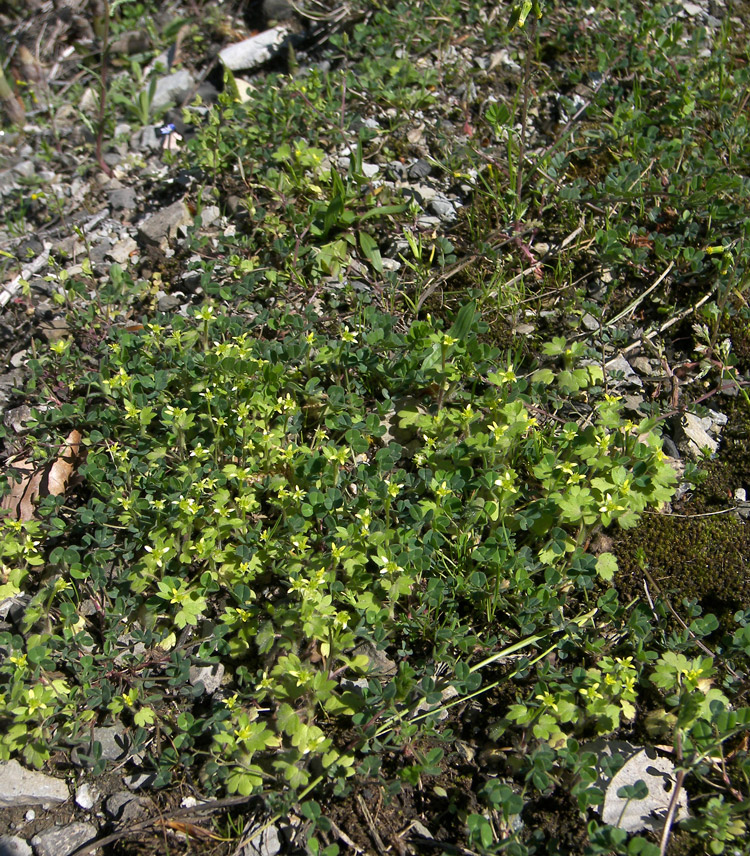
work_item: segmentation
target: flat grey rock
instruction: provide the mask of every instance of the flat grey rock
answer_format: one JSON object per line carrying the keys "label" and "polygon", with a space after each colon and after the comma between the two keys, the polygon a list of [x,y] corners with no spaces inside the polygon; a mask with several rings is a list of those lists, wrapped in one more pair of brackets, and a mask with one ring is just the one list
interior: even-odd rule
{"label": "flat grey rock", "polygon": [[581,321],[582,325],[589,331],[598,331],[600,326],[599,322],[594,316],[589,313],[586,313],[582,316]]}
{"label": "flat grey rock", "polygon": [[32,850],[28,843],[23,839],[17,836],[9,835],[0,836],[0,856],[32,856]]}
{"label": "flat grey rock", "polygon": [[29,178],[34,174],[35,170],[34,162],[29,160],[30,161],[23,161],[12,167],[13,172],[25,178]]}
{"label": "flat grey rock", "polygon": [[449,221],[455,219],[456,215],[456,211],[454,205],[448,201],[437,198],[432,200],[428,208],[443,221]]}
{"label": "flat grey rock", "polygon": [[10,169],[0,172],[0,197],[7,195],[18,189],[19,185],[16,179],[17,177]]}
{"label": "flat grey rock", "polygon": [[710,454],[714,454],[718,449],[718,442],[707,433],[700,418],[693,414],[685,413],[682,418],[679,428],[677,443],[679,449],[695,460],[703,458],[703,451],[707,449]]}
{"label": "flat grey rock", "polygon": [[428,185],[420,184],[414,185],[406,185],[401,188],[405,197],[413,198],[424,207],[437,198],[437,190]]}
{"label": "flat grey rock", "polygon": [[115,726],[97,727],[93,728],[93,740],[100,743],[102,752],[101,757],[106,760],[111,761],[115,761],[119,760],[125,756],[128,750],[129,742],[125,733],[124,725],[116,725]]}
{"label": "flat grey rock", "polygon": [[129,789],[134,791],[152,785],[156,778],[156,773],[137,773],[124,778],[124,782]]}
{"label": "flat grey rock", "polygon": [[20,406],[7,410],[2,421],[6,427],[11,428],[16,434],[21,433],[25,430],[27,423],[31,420],[32,414],[30,407],[27,405],[20,405]]}
{"label": "flat grey rock", "polygon": [[37,771],[27,770],[14,760],[0,764],[0,807],[16,807],[65,802],[69,797],[68,787],[64,781]]}
{"label": "flat grey rock", "polygon": [[262,8],[264,17],[268,21],[281,21],[293,17],[295,13],[294,5],[288,0],[263,0]]}
{"label": "flat grey rock", "polygon": [[106,801],[105,806],[105,810],[108,816],[116,820],[123,822],[134,822],[141,818],[146,812],[146,807],[142,799],[127,791],[120,791],[111,795]]}
{"label": "flat grey rock", "polygon": [[36,856],[67,856],[85,844],[97,838],[97,828],[92,824],[79,822],[60,827],[56,827],[45,831],[33,837],[31,841]]}
{"label": "flat grey rock", "polygon": [[152,126],[148,126],[134,133],[130,139],[130,148],[136,151],[147,152],[157,152],[162,149],[164,138],[159,132],[158,128]]}
{"label": "flat grey rock", "polygon": [[408,174],[409,178],[414,179],[424,178],[430,174],[432,170],[431,164],[423,158],[420,158],[408,168]]}
{"label": "flat grey rock", "polygon": [[352,651],[355,656],[366,655],[369,661],[369,672],[372,676],[379,677],[392,677],[398,670],[397,664],[392,660],[382,651],[369,642],[363,642]]}
{"label": "flat grey rock", "polygon": [[606,368],[608,372],[621,372],[624,376],[625,380],[639,387],[643,385],[641,378],[635,372],[624,356],[620,355],[606,363]]}
{"label": "flat grey rock", "polygon": [[189,71],[182,69],[158,80],[155,89],[151,105],[151,111],[159,110],[170,103],[179,104],[189,95],[195,85],[195,79]]}
{"label": "flat grey rock", "polygon": [[225,668],[221,663],[202,667],[194,666],[190,667],[189,674],[189,680],[192,686],[202,685],[205,692],[209,695],[213,695],[220,686],[225,672]]}
{"label": "flat grey rock", "polygon": [[125,54],[129,55],[146,51],[151,45],[151,41],[148,33],[144,30],[125,32],[109,45],[111,54]]}
{"label": "flat grey rock", "polygon": [[649,359],[643,356],[639,356],[631,359],[630,362],[632,368],[639,374],[645,376],[651,376],[656,372]]}
{"label": "flat grey rock", "polygon": [[187,206],[182,200],[178,201],[162,209],[141,222],[138,228],[138,236],[147,243],[166,249],[169,241],[177,238],[177,231],[180,227],[192,224],[192,216]]}
{"label": "flat grey rock", "polygon": [[137,204],[137,196],[134,188],[124,188],[120,189],[115,189],[109,192],[108,197],[109,204],[113,210],[117,212],[125,210],[134,210]]}
{"label": "flat grey rock", "polygon": [[185,299],[185,295],[180,293],[168,294],[161,292],[157,295],[157,307],[160,312],[167,313],[176,312],[180,307]]}
{"label": "flat grey rock", "polygon": [[203,208],[200,212],[201,221],[203,227],[207,227],[215,223],[220,218],[221,214],[219,207],[215,205],[210,205]]}

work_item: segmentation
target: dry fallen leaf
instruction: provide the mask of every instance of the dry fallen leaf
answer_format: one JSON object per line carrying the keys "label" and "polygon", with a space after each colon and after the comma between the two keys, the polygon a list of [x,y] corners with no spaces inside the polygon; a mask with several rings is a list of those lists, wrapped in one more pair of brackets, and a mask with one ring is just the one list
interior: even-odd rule
{"label": "dry fallen leaf", "polygon": [[221,837],[203,827],[197,825],[190,822],[169,819],[162,822],[164,826],[184,835],[188,837],[221,840]]}
{"label": "dry fallen leaf", "polygon": [[17,519],[30,521],[35,515],[37,499],[49,495],[63,495],[70,479],[78,464],[81,456],[81,443],[82,435],[75,428],[70,433],[59,450],[57,459],[41,467],[37,467],[28,459],[11,459],[8,464],[22,476],[21,480],[13,483],[10,492],[2,500],[1,507]]}

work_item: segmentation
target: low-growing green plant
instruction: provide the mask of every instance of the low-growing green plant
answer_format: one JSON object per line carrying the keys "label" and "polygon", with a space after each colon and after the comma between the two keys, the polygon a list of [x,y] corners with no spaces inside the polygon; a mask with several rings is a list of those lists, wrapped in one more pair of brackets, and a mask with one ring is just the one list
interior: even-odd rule
{"label": "low-growing green plant", "polygon": [[[186,242],[198,288],[186,317],[153,315],[154,294],[170,285],[180,252],[142,282],[116,264],[103,285],[87,260],[79,277],[57,269],[46,280],[71,335],[49,347],[32,341],[27,399],[41,404],[22,440],[29,458],[42,466],[73,427],[82,432],[85,451],[66,495],[39,500],[33,521],[2,520],[0,595],[14,610],[0,636],[0,755],[39,767],[70,754],[99,774],[107,768],[91,729],[116,722],[126,728],[130,752],[155,770],[157,788],[184,774],[206,791],[266,796],[275,819],[296,804],[310,826],[309,850],[320,853],[330,826],[317,799],[344,797],[367,778],[389,799],[413,788],[444,801],[473,851],[519,855],[563,852],[554,830],[533,826],[536,809],[562,796],[582,853],[655,854],[654,843],[599,822],[590,811],[605,800],[601,775],[616,772],[585,745],[595,736],[612,736],[667,746],[678,770],[660,851],[665,852],[681,790],[689,790],[694,815],[684,827],[714,853],[738,850],[747,798],[747,709],[741,705],[750,652],[749,614],[717,618],[695,599],[669,608],[690,621],[676,630],[660,620],[669,610],[656,591],[624,599],[623,574],[600,531],[632,528],[671,499],[677,479],[662,451],[657,404],[618,397],[617,377],[603,370],[610,354],[692,315],[694,342],[704,391],[675,383],[672,394],[706,400],[725,379],[743,387],[742,356],[725,331],[744,327],[747,199],[746,58],[729,45],[729,23],[713,38],[662,4],[640,10],[619,1],[577,14],[524,0],[503,16],[457,0],[430,0],[419,17],[405,3],[374,7],[331,39],[336,61],[284,75],[269,71],[241,95],[230,72],[214,108],[197,101],[184,111],[196,133],[168,162],[210,178],[195,200],[199,214],[207,199],[242,215],[224,234],[205,231],[197,218]],[[434,167],[457,182],[464,207],[453,231],[425,225],[420,204],[407,203],[380,180],[422,153],[424,145]],[[486,726],[502,762],[487,769],[474,760],[471,802],[458,804],[444,775],[456,759],[464,713],[481,703],[471,740]],[[140,65],[109,84],[105,33],[98,145],[116,110],[150,121],[151,86],[134,106],[117,98],[139,81]],[[534,329],[526,349],[496,329],[499,314]],[[460,51],[475,52],[477,33],[509,54],[466,65]],[[194,668],[223,668],[222,684],[208,696]],[[17,230],[44,217],[19,195]],[[124,24],[149,17],[140,3],[118,8]],[[547,97],[555,108],[541,147],[536,142]],[[574,86],[587,92],[585,111],[572,120]],[[474,26],[473,43],[456,34],[459,14]],[[697,287],[703,298],[678,313],[677,304]],[[672,370],[673,351],[660,348],[661,368]],[[619,797],[637,801],[644,789],[634,784]],[[394,14],[404,22],[394,44]]]}
{"label": "low-growing green plant", "polygon": [[[595,525],[631,524],[644,508],[667,500],[674,482],[647,421],[638,426],[621,421],[617,401],[603,402],[595,423],[584,430],[563,420],[542,427],[530,404],[540,393],[476,339],[475,307],[469,303],[447,333],[421,321],[400,335],[389,317],[369,314],[364,325],[329,338],[301,330],[298,318],[285,318],[298,335],[270,343],[217,318],[209,305],[196,312],[193,323],[149,324],[142,334],[123,333],[110,342],[109,353],[88,383],[99,390],[99,405],[74,417],[87,423],[87,460],[80,470],[91,496],[65,523],[56,507],[35,533],[69,532],[74,547],[53,549],[46,560],[57,572],[25,612],[26,629],[44,628],[35,662],[64,659],[68,684],[44,701],[46,733],[70,740],[73,710],[91,716],[90,693],[102,691],[81,678],[70,645],[86,651],[94,628],[81,607],[91,602],[111,654],[129,635],[146,633],[125,691],[108,690],[110,712],[185,746],[182,727],[152,693],[150,677],[167,660],[173,669],[187,640],[200,658],[220,659],[229,667],[231,694],[212,714],[206,771],[240,794],[256,790],[271,775],[298,789],[309,783],[308,760],[316,756],[331,777],[353,773],[354,756],[334,746],[322,727],[327,717],[361,715],[370,701],[341,687],[337,676],[368,674],[368,657],[353,653],[358,638],[378,628],[378,645],[432,640],[442,659],[460,656],[462,641],[435,635],[430,580],[444,578],[456,592],[442,608],[444,622],[459,621],[457,596],[476,603],[510,640],[552,620],[572,590],[584,592],[613,572],[614,562],[585,556],[581,544]],[[605,659],[580,678],[581,710],[614,728],[620,711],[630,717],[631,684],[619,661]],[[14,701],[4,709],[10,723],[2,744],[7,755],[19,748],[19,729],[28,729],[31,706]],[[40,665],[24,674],[12,669],[7,700],[33,692]],[[413,434],[419,450],[406,455],[403,445],[382,439],[389,423]],[[420,396],[412,409],[393,403],[407,394]],[[174,749],[158,760],[167,767],[182,756]],[[384,398],[382,378],[392,379]]]}

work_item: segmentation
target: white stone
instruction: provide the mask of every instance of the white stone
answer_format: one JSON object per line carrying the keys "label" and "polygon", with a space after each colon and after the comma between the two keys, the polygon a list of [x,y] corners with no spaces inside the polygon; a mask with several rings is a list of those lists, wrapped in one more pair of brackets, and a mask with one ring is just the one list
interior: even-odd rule
{"label": "white stone", "polygon": [[240,852],[242,856],[275,856],[281,851],[281,845],[278,829],[274,824],[264,828],[262,824],[254,829],[248,832],[249,839]]}
{"label": "white stone", "polygon": [[228,46],[218,53],[223,65],[233,71],[254,68],[264,63],[280,52],[290,34],[289,28],[285,26],[277,26],[237,43]]}
{"label": "white stone", "polygon": [[201,221],[203,227],[208,227],[217,221],[221,214],[219,207],[215,205],[210,205],[204,207],[200,212]]}
{"label": "white stone", "polygon": [[680,426],[682,436],[677,444],[680,449],[695,459],[700,459],[705,448],[713,455],[718,449],[718,442],[705,431],[702,425],[702,420],[694,414],[685,413]]}
{"label": "white stone", "polygon": [[128,236],[118,242],[108,250],[107,257],[123,266],[128,263],[132,255],[137,252],[138,246],[135,240]]}
{"label": "white stone", "polygon": [[81,808],[88,811],[93,807],[99,794],[87,783],[82,783],[77,789],[75,799],[76,804]]}

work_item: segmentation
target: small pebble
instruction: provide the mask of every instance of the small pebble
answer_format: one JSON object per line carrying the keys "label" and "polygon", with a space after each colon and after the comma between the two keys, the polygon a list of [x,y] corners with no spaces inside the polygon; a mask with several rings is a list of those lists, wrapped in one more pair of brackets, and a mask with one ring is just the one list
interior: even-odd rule
{"label": "small pebble", "polygon": [[76,790],[75,803],[81,808],[88,811],[92,808],[95,802],[96,796],[88,783],[84,783]]}

